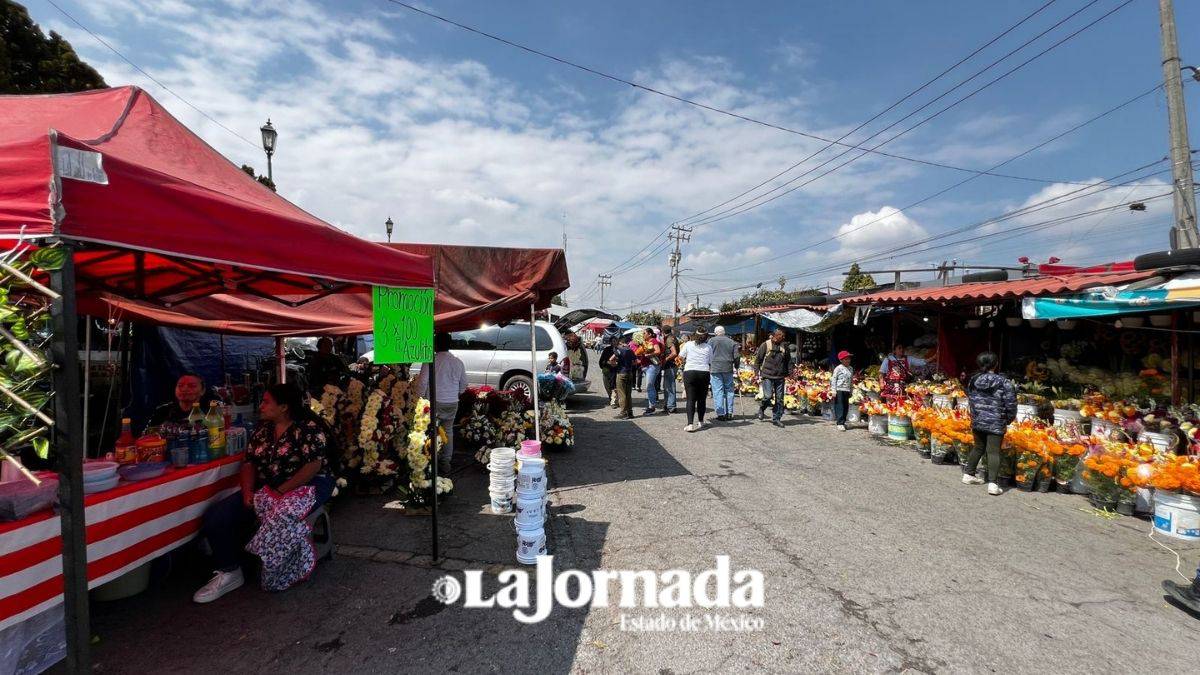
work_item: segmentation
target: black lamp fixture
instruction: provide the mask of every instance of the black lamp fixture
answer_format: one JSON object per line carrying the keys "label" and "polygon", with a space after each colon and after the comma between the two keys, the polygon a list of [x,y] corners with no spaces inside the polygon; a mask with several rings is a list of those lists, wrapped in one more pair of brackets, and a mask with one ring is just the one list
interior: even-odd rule
{"label": "black lamp fixture", "polygon": [[272,165],[272,157],[276,148],[277,132],[268,117],[268,121],[260,129],[263,148],[267,156],[268,166],[268,178],[273,184]]}
{"label": "black lamp fixture", "polygon": [[392,243],[391,242],[394,226],[393,220],[389,216],[385,222],[387,239],[388,243]]}

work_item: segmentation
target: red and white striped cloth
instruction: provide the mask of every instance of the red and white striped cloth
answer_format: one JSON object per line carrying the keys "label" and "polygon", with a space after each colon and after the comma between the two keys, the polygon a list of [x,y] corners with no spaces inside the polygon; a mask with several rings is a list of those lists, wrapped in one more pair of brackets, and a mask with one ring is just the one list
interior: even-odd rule
{"label": "red and white striped cloth", "polygon": [[[171,470],[156,479],[120,485],[115,489],[85,497],[86,533],[89,589],[105,583],[192,539],[200,528],[202,515],[209,504],[239,489],[239,472],[242,458],[240,454],[206,464]],[[63,587],[60,520],[56,513],[45,511],[19,521],[0,523],[0,630],[20,622],[62,602]]]}

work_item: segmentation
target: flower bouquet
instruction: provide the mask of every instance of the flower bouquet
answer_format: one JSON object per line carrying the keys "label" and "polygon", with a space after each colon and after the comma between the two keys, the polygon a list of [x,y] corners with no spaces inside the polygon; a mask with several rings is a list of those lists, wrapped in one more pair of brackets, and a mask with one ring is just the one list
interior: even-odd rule
{"label": "flower bouquet", "polygon": [[1083,477],[1091,492],[1090,499],[1095,507],[1108,510],[1114,510],[1123,497],[1127,501],[1136,485],[1138,462],[1131,457],[1129,444],[1112,441],[1101,441],[1083,461],[1085,467]]}
{"label": "flower bouquet", "polygon": [[[403,456],[407,478],[397,486],[401,501],[407,510],[419,512],[431,506],[430,489],[433,485],[431,464],[432,454],[432,444],[427,432],[431,421],[431,407],[427,400],[419,399],[415,405],[409,433],[406,438],[406,450]],[[449,494],[453,489],[453,483],[449,478],[439,477],[435,489],[436,495]],[[438,434],[439,446],[447,442],[446,430],[439,427]]]}

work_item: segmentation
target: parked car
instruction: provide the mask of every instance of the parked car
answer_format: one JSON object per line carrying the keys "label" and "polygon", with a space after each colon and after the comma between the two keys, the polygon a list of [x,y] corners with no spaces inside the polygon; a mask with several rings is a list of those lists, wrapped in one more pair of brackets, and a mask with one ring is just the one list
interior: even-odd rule
{"label": "parked car", "polygon": [[[532,340],[529,322],[518,322],[500,326],[486,326],[478,329],[451,333],[452,344],[451,352],[464,362],[468,383],[474,386],[489,386],[501,389],[522,389],[532,397],[531,347],[536,347],[537,373],[545,372],[549,352],[555,351],[561,360],[568,352],[560,329],[564,330],[598,314],[576,309],[553,323],[542,321],[535,322]],[[585,378],[573,379],[576,395],[590,391],[590,376],[598,371],[598,365],[591,362]],[[363,355],[373,361],[373,351]]]}

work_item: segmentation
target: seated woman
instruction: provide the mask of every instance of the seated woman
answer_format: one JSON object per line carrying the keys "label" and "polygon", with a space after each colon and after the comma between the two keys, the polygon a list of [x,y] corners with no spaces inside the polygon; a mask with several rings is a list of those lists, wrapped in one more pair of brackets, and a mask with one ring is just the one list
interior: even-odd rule
{"label": "seated woman", "polygon": [[[211,505],[204,514],[201,533],[210,543],[216,568],[213,578],[193,596],[196,603],[212,602],[245,582],[239,559],[256,526],[256,502],[303,497],[305,505],[311,496],[313,505],[309,512],[328,502],[334,487],[334,480],[327,472],[327,452],[329,443],[325,425],[304,405],[302,390],[293,383],[272,385],[264,394],[260,407],[260,422],[250,437],[240,475],[240,490]],[[294,492],[306,486],[312,486],[312,495],[306,490]]]}

